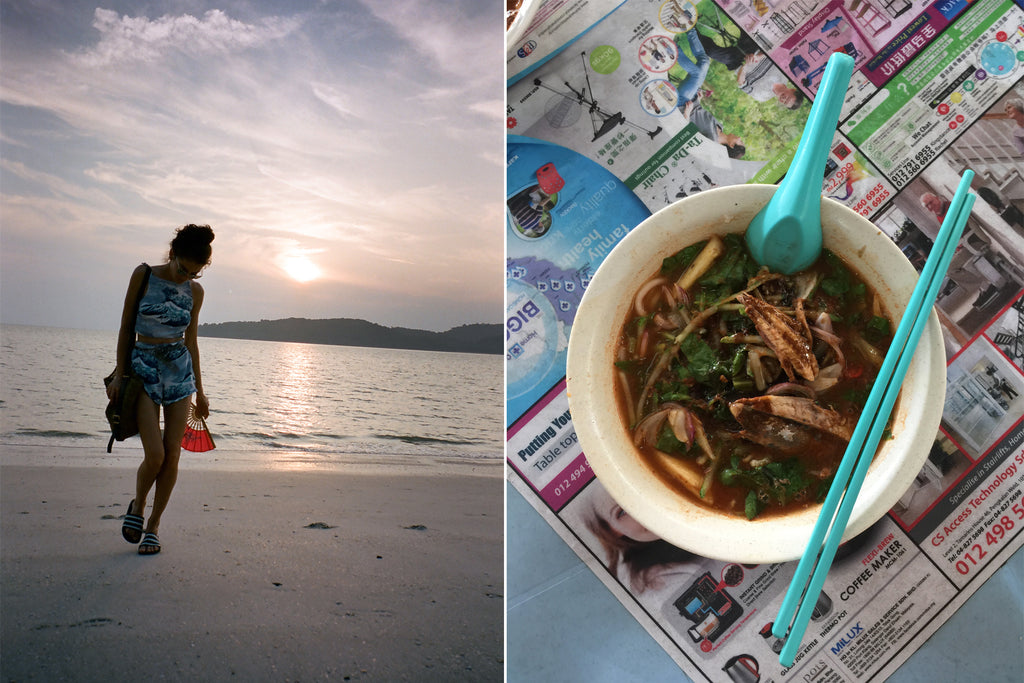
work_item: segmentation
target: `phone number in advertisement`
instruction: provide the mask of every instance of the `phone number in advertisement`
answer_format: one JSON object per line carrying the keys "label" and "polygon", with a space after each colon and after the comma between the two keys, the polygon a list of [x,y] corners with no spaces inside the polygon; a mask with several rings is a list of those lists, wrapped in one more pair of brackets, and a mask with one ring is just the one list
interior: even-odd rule
{"label": "phone number in advertisement", "polygon": [[[869,101],[862,111],[843,126],[843,130],[885,174],[897,189],[902,189],[1009,90],[1019,78],[1023,52],[1017,45],[1022,10],[1013,3],[976,2],[954,26],[952,43],[935,42]],[[945,63],[940,71],[936,66]]]}
{"label": "phone number in advertisement", "polygon": [[897,188],[901,188],[908,184],[936,155],[931,145],[925,144],[916,152],[914,156],[905,160],[904,162],[888,173],[889,179]]}
{"label": "phone number in advertisement", "polygon": [[[591,478],[588,467],[588,463],[585,460],[577,466],[564,474],[561,482],[555,484],[553,491],[555,495],[559,497],[572,492],[578,489],[578,483],[584,483]],[[570,436],[566,438],[563,442],[575,443],[578,440],[574,431]]]}
{"label": "phone number in advertisement", "polygon": [[991,466],[983,466],[978,472],[998,469],[979,486],[967,483],[966,489],[956,494],[955,501],[965,499],[967,504],[960,508],[955,517],[951,516],[939,527],[935,528],[930,540],[932,551],[944,548],[941,554],[947,566],[956,570],[956,574],[950,573],[949,578],[962,586],[980,569],[987,565],[998,552],[1014,541],[1024,527],[1024,494],[1018,474],[1019,467],[1024,464],[1024,452],[1018,452],[1011,461],[990,460]]}
{"label": "phone number in advertisement", "polygon": [[890,191],[881,183],[877,183],[872,189],[868,191],[864,198],[860,199],[852,208],[862,216],[869,217],[883,205],[890,197]]}
{"label": "phone number in advertisement", "polygon": [[[988,555],[1013,538],[1013,530],[1024,522],[1024,504],[1017,502],[1010,506],[1009,501],[1005,505],[1009,507],[1008,514],[996,514],[992,516],[993,521],[985,527],[984,537],[979,536],[978,541],[965,551],[963,557],[955,561],[956,572],[967,578],[973,571],[985,565],[988,561]],[[1016,497],[1020,497],[1019,491]]]}

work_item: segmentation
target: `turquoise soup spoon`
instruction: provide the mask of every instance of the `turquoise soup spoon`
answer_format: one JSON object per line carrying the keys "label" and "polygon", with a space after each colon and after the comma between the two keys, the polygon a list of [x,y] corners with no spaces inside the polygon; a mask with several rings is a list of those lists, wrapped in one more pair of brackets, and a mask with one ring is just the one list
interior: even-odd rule
{"label": "turquoise soup spoon", "polygon": [[752,220],[746,233],[746,243],[757,262],[775,272],[789,274],[805,269],[814,263],[823,249],[820,206],[825,162],[833,139],[847,88],[854,68],[854,59],[845,53],[834,53],[828,60],[821,85],[814,100],[806,125],[789,169],[770,201]]}

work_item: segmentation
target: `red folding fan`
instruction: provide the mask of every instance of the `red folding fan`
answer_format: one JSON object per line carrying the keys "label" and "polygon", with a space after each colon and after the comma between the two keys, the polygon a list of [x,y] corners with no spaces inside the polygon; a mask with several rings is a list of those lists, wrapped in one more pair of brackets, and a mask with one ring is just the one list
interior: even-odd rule
{"label": "red folding fan", "polygon": [[204,418],[200,416],[196,413],[196,406],[193,402],[190,407],[185,431],[181,445],[183,449],[193,452],[204,452],[212,450],[216,447],[214,441]]}

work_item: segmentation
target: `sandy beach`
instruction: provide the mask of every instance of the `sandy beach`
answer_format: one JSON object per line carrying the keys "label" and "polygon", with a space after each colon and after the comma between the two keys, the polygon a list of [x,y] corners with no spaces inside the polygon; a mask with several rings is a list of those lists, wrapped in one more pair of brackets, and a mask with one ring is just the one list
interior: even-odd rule
{"label": "sandy beach", "polygon": [[348,472],[230,471],[183,468],[160,529],[161,554],[143,558],[120,536],[121,521],[134,490],[134,470],[125,468],[4,465],[0,469],[2,643],[0,673],[4,681],[126,681],[130,680],[277,681],[357,680],[474,681],[501,680],[503,668],[503,482],[500,461],[494,466],[415,471],[400,469]]}

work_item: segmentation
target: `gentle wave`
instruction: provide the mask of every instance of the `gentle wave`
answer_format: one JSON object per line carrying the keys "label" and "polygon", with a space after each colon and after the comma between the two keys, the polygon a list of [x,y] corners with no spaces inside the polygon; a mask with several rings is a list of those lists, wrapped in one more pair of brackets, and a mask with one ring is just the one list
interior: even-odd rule
{"label": "gentle wave", "polygon": [[[207,422],[223,458],[250,452],[276,453],[349,454],[501,458],[503,450],[502,357],[202,338],[204,381],[212,411]],[[0,369],[0,445],[34,445],[45,451],[67,447],[105,450],[109,433],[103,413],[107,401],[99,378],[109,372],[108,362],[116,345],[116,333],[3,325],[5,354]],[[141,443],[135,437],[117,447],[139,450]],[[36,349],[47,348],[50,355],[41,358]],[[51,361],[58,355],[65,359],[57,365]]]}
{"label": "gentle wave", "polygon": [[89,438],[96,438],[96,432],[88,433],[74,431],[22,428],[0,435],[0,439],[23,437],[53,438],[55,439],[68,438],[72,439]]}
{"label": "gentle wave", "polygon": [[395,440],[410,444],[428,444],[451,445],[473,445],[474,442],[461,440],[430,437],[426,437],[411,435],[397,435],[375,434],[374,437],[385,440]]}
{"label": "gentle wave", "polygon": [[[216,442],[253,445],[257,444],[274,449],[290,449],[319,450],[328,448],[326,444],[310,443],[310,441],[323,440],[334,442],[371,443],[375,440],[386,442],[398,442],[413,445],[458,446],[487,446],[480,442],[456,438],[430,437],[396,434],[343,435],[317,432],[303,434],[286,432],[269,434],[260,432],[213,434]],[[105,432],[94,432],[90,433],[56,430],[19,429],[11,432],[0,433],[0,445],[27,445],[49,441],[58,447],[64,440],[105,439],[110,435]],[[136,436],[127,442],[141,444]]]}

